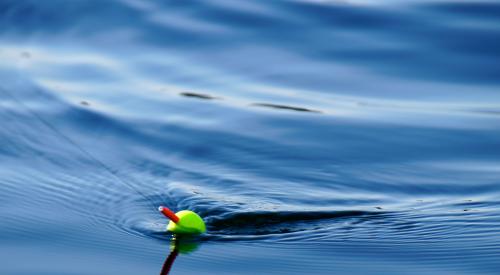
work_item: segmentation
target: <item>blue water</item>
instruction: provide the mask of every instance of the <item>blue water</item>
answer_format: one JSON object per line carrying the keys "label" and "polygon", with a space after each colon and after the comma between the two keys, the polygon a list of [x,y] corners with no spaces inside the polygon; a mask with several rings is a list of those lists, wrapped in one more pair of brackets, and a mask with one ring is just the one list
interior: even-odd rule
{"label": "blue water", "polygon": [[[0,274],[158,274],[170,264],[171,274],[494,274],[500,267],[500,1],[282,0],[241,1],[147,0],[70,1],[1,0],[0,9]],[[196,211],[207,221],[208,233],[194,240],[175,239],[164,231],[168,221],[155,210],[159,205]]]}

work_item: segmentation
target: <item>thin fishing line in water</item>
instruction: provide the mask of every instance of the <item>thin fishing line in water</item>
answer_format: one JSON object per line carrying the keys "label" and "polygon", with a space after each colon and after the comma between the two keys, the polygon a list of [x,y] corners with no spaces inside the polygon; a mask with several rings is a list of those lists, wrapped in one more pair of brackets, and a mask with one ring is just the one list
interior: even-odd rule
{"label": "thin fishing line in water", "polygon": [[36,112],[30,108],[21,101],[5,88],[0,86],[0,90],[5,94],[11,98],[15,102],[21,106],[41,123],[55,133],[61,138],[81,152],[82,154],[102,168],[110,174],[116,179],[120,182],[139,194],[147,200],[155,210],[157,207],[153,201],[141,191],[134,186],[123,179],[110,167],[95,157],[76,142],[68,136],[66,135],[49,122],[43,118]]}
{"label": "thin fishing line in water", "polygon": [[26,105],[6,89],[0,86],[0,90],[14,100],[14,101],[25,109],[40,122],[55,133],[61,138],[76,148],[88,158],[100,166],[114,177],[120,182],[124,184],[145,198],[150,203],[152,207],[157,209],[170,220],[166,228],[166,230],[176,234],[192,235],[203,234],[206,230],[206,226],[202,218],[197,214],[188,210],[183,210],[176,213],[173,212],[165,206],[156,207],[155,203],[142,192],[130,184],[120,177],[117,172],[116,172],[89,152],[68,136],[66,135],[49,122],[43,118],[37,113]]}
{"label": "thin fishing line in water", "polygon": [[[74,147],[89,159],[101,167],[110,174],[117,180],[145,198],[150,203],[152,207],[157,209],[166,217],[170,220],[166,228],[166,230],[178,235],[195,235],[204,233],[206,230],[206,225],[202,218],[197,214],[189,210],[183,210],[176,213],[164,206],[157,207],[153,201],[141,191],[134,186],[133,184],[129,183],[119,176],[119,174],[110,167],[86,150],[75,141],[66,135],[50,122],[46,120],[34,110],[30,108],[14,95],[7,89],[0,86],[0,90],[14,101],[25,109],[37,120],[55,133],[62,139]],[[165,198],[156,190],[154,190],[163,200]],[[35,92],[38,93],[38,92],[35,88]]]}

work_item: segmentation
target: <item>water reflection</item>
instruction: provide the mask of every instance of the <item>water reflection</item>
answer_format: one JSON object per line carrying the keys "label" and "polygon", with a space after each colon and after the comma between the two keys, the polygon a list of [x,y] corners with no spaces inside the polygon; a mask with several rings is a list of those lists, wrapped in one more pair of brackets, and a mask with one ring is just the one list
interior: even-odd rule
{"label": "water reflection", "polygon": [[199,248],[200,243],[194,239],[187,237],[175,236],[171,241],[170,249],[170,253],[166,259],[163,265],[161,270],[160,275],[165,275],[169,274],[175,261],[179,254],[189,254],[195,251]]}

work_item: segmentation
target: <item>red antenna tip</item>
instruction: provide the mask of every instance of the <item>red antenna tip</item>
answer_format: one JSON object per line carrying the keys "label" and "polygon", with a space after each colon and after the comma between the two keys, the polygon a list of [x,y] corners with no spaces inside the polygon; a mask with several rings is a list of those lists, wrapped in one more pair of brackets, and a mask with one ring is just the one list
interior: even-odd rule
{"label": "red antenna tip", "polygon": [[157,209],[161,212],[168,218],[175,223],[178,223],[179,221],[179,217],[172,211],[166,207],[162,206],[161,206]]}

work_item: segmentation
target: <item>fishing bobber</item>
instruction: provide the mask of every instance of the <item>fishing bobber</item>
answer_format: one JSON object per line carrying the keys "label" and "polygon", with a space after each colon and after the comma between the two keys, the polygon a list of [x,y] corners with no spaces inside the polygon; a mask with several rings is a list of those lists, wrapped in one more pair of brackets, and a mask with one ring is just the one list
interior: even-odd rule
{"label": "fishing bobber", "polygon": [[204,222],[202,218],[197,214],[191,211],[187,210],[183,210],[175,213],[166,207],[161,206],[157,209],[170,220],[167,226],[167,230],[173,233],[178,234],[201,234],[206,231],[206,227]]}

